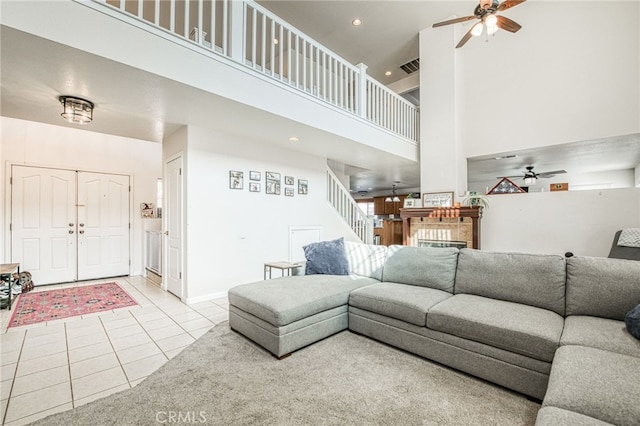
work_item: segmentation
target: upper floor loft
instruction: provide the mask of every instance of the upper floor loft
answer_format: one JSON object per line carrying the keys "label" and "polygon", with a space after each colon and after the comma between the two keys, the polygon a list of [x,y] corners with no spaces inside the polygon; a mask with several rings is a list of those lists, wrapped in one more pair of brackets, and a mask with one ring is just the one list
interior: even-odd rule
{"label": "upper floor loft", "polygon": [[[49,121],[36,115],[59,109],[51,100],[60,95],[88,96],[86,92],[96,93],[91,98],[104,121],[94,120],[92,130],[159,142],[177,126],[196,124],[281,144],[300,133],[307,135],[307,152],[358,166],[366,164],[371,168],[379,161],[413,164],[418,160],[419,112],[415,106],[368,75],[366,64],[352,64],[254,2],[246,0],[66,0],[57,2],[2,2],[3,62],[9,59],[13,65],[3,70],[3,115],[37,121]],[[43,90],[46,100],[22,99],[19,88],[30,82]],[[59,113],[52,113],[50,122],[58,125]]]}

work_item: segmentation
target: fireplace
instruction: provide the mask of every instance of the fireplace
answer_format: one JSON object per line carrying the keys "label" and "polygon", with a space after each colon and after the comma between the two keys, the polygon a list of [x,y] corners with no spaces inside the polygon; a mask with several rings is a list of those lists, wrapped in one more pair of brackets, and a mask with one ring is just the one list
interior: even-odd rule
{"label": "fireplace", "polygon": [[480,249],[480,220],[482,213],[482,207],[473,206],[471,207],[447,208],[409,208],[401,209],[400,215],[403,220],[403,244],[408,246],[455,247],[462,248],[466,247]]}
{"label": "fireplace", "polygon": [[418,239],[417,247],[453,247],[461,249],[467,247],[467,241],[461,241],[439,240],[434,240]]}

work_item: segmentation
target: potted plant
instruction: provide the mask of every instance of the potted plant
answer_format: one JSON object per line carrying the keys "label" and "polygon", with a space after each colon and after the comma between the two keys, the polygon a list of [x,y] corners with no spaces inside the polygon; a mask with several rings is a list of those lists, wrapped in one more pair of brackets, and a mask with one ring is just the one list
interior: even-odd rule
{"label": "potted plant", "polygon": [[462,201],[462,204],[468,206],[479,206],[487,209],[489,205],[487,196],[483,194],[479,194],[474,191],[467,191],[465,197]]}

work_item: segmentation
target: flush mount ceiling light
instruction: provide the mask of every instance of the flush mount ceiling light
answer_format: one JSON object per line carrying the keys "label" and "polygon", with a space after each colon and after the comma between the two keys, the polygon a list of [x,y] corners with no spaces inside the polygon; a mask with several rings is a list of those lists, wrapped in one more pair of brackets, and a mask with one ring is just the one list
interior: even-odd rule
{"label": "flush mount ceiling light", "polygon": [[295,136],[292,136],[288,138],[289,141],[294,142],[298,142],[300,139],[299,138]]}
{"label": "flush mount ceiling light", "polygon": [[355,26],[359,26],[363,23],[362,22],[360,19],[356,18],[354,20],[353,18],[352,25]]}
{"label": "flush mount ceiling light", "polygon": [[392,74],[392,72],[390,71],[386,71],[385,74],[385,76],[391,76]]}
{"label": "flush mount ceiling light", "polygon": [[65,120],[71,123],[82,124],[89,124],[92,120],[92,114],[94,106],[92,102],[80,98],[69,96],[60,96],[59,100],[63,106],[63,112],[61,115]]}

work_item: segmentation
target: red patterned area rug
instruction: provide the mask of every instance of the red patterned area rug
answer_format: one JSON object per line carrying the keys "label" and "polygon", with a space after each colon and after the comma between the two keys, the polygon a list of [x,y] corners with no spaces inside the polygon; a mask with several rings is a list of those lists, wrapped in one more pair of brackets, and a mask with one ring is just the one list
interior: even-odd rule
{"label": "red patterned area rug", "polygon": [[25,293],[19,296],[18,300],[14,307],[14,311],[8,327],[15,327],[60,319],[137,305],[136,301],[123,289],[116,282],[74,287],[53,290]]}

